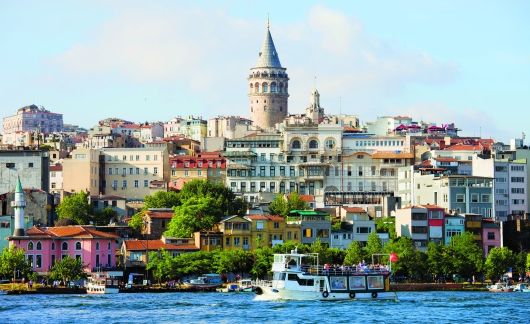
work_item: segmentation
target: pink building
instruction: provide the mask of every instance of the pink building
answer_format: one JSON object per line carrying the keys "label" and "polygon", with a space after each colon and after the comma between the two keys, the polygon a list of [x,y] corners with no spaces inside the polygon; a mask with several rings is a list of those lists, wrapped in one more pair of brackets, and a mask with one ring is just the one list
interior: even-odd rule
{"label": "pink building", "polygon": [[501,247],[501,236],[499,224],[494,222],[492,219],[482,219],[482,246],[485,257],[489,254],[489,251],[495,247]]}
{"label": "pink building", "polygon": [[67,256],[80,259],[88,271],[92,271],[97,267],[111,268],[116,266],[116,251],[118,247],[116,242],[119,237],[116,235],[95,230],[93,226],[77,226],[41,227],[33,227],[27,230],[25,236],[15,236],[9,237],[10,244],[18,248],[23,248],[26,252],[26,256],[32,265],[33,270],[41,274],[46,274],[55,263],[58,260]]}

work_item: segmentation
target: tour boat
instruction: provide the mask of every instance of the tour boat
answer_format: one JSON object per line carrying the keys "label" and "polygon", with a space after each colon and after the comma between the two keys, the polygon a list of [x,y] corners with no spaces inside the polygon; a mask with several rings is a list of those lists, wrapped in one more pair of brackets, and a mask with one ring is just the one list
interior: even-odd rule
{"label": "tour boat", "polygon": [[86,290],[88,294],[112,294],[119,293],[119,279],[110,277],[100,273],[96,273],[89,277],[88,282],[86,286]]}
{"label": "tour boat", "polygon": [[257,295],[256,300],[336,300],[359,299],[396,299],[396,293],[389,291],[390,282],[389,280],[390,272],[387,267],[350,266],[332,267],[326,264],[322,268],[318,263],[318,254],[314,253],[306,254],[299,254],[296,249],[287,254],[275,254],[272,267],[273,281],[259,281],[256,285],[255,290]]}

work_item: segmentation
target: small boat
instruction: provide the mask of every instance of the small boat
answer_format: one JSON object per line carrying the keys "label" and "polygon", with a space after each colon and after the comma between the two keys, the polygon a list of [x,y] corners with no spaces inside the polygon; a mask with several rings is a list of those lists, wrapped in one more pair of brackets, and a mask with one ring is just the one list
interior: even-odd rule
{"label": "small boat", "polygon": [[333,268],[328,265],[318,266],[318,254],[314,253],[306,254],[299,254],[296,249],[286,254],[275,254],[272,267],[273,281],[258,281],[255,287],[256,300],[337,300],[360,299],[396,299],[396,293],[390,291],[390,271],[385,267],[359,267],[354,266],[348,267]]}
{"label": "small boat", "polygon": [[223,283],[223,282],[220,275],[216,274],[206,274],[204,275],[199,277],[195,279],[190,280],[187,284],[192,287],[194,287],[198,289],[214,289],[220,287]]}
{"label": "small boat", "polygon": [[241,292],[250,292],[254,291],[254,287],[252,283],[251,279],[241,279],[238,283],[238,291]]}
{"label": "small boat", "polygon": [[513,289],[513,291],[520,292],[530,292],[530,287],[525,283],[520,283],[516,285],[515,285]]}
{"label": "small boat", "polygon": [[490,292],[513,292],[514,290],[514,288],[510,286],[506,283],[498,282],[500,283],[496,283],[487,287]]}
{"label": "small boat", "polygon": [[113,278],[101,273],[96,273],[89,277],[86,287],[87,294],[112,294],[119,293],[119,281],[117,278]]}

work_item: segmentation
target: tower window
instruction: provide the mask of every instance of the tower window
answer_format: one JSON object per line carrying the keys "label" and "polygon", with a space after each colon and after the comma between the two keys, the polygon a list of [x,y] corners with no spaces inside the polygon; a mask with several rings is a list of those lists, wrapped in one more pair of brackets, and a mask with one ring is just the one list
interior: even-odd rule
{"label": "tower window", "polygon": [[281,105],[279,109],[281,111],[283,111],[283,107]]}
{"label": "tower window", "polygon": [[253,107],[251,107],[251,112],[253,112]]}
{"label": "tower window", "polygon": [[264,100],[264,103],[266,103],[266,100]]}
{"label": "tower window", "polygon": [[268,85],[267,83],[263,83],[262,86],[262,91],[263,93],[267,93],[268,91]]}
{"label": "tower window", "polygon": [[291,144],[292,149],[300,149],[301,147],[301,143],[300,141],[296,139],[297,140],[293,140]]}
{"label": "tower window", "polygon": [[316,140],[312,140],[310,141],[309,142],[309,149],[317,149],[318,147],[318,141]]}

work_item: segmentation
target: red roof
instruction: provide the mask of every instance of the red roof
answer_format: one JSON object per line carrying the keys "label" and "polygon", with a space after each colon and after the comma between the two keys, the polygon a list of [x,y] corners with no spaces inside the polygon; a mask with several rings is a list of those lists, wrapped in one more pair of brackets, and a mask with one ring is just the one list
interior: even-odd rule
{"label": "red roof", "polygon": [[436,157],[435,160],[441,162],[456,162],[457,160],[455,158],[449,157]]}
{"label": "red roof", "polygon": [[161,240],[128,240],[124,242],[125,246],[127,250],[132,251],[143,251],[147,250],[150,251],[154,251],[162,249],[167,250],[197,251],[199,248],[192,244],[179,245],[173,244],[169,244],[165,243]]}
{"label": "red roof", "polygon": [[150,218],[159,219],[170,219],[174,216],[174,212],[172,211],[147,211],[146,216],[149,216]]}
{"label": "red roof", "polygon": [[367,211],[360,207],[343,207],[344,210],[349,213],[367,213],[365,212]]}
{"label": "red roof", "polygon": [[274,215],[247,215],[244,217],[252,221],[261,220],[275,221],[282,222],[285,220],[282,216]]}
{"label": "red roof", "polygon": [[49,171],[55,172],[58,171],[62,171],[63,169],[62,165],[60,164],[56,164],[58,165],[52,165],[49,167]]}
{"label": "red roof", "polygon": [[439,209],[443,210],[444,208],[437,205],[432,204],[428,204],[426,205],[422,205],[419,207],[423,207],[429,209]]}
{"label": "red roof", "polygon": [[39,228],[34,226],[27,231],[27,236],[46,236],[50,237],[73,238],[105,238],[116,239],[120,237],[114,234],[103,232],[96,230],[91,226],[72,225],[74,226],[68,226],[46,227]]}
{"label": "red roof", "polygon": [[315,200],[314,196],[312,195],[299,195],[299,196],[302,201],[310,203],[310,202],[314,202]]}

